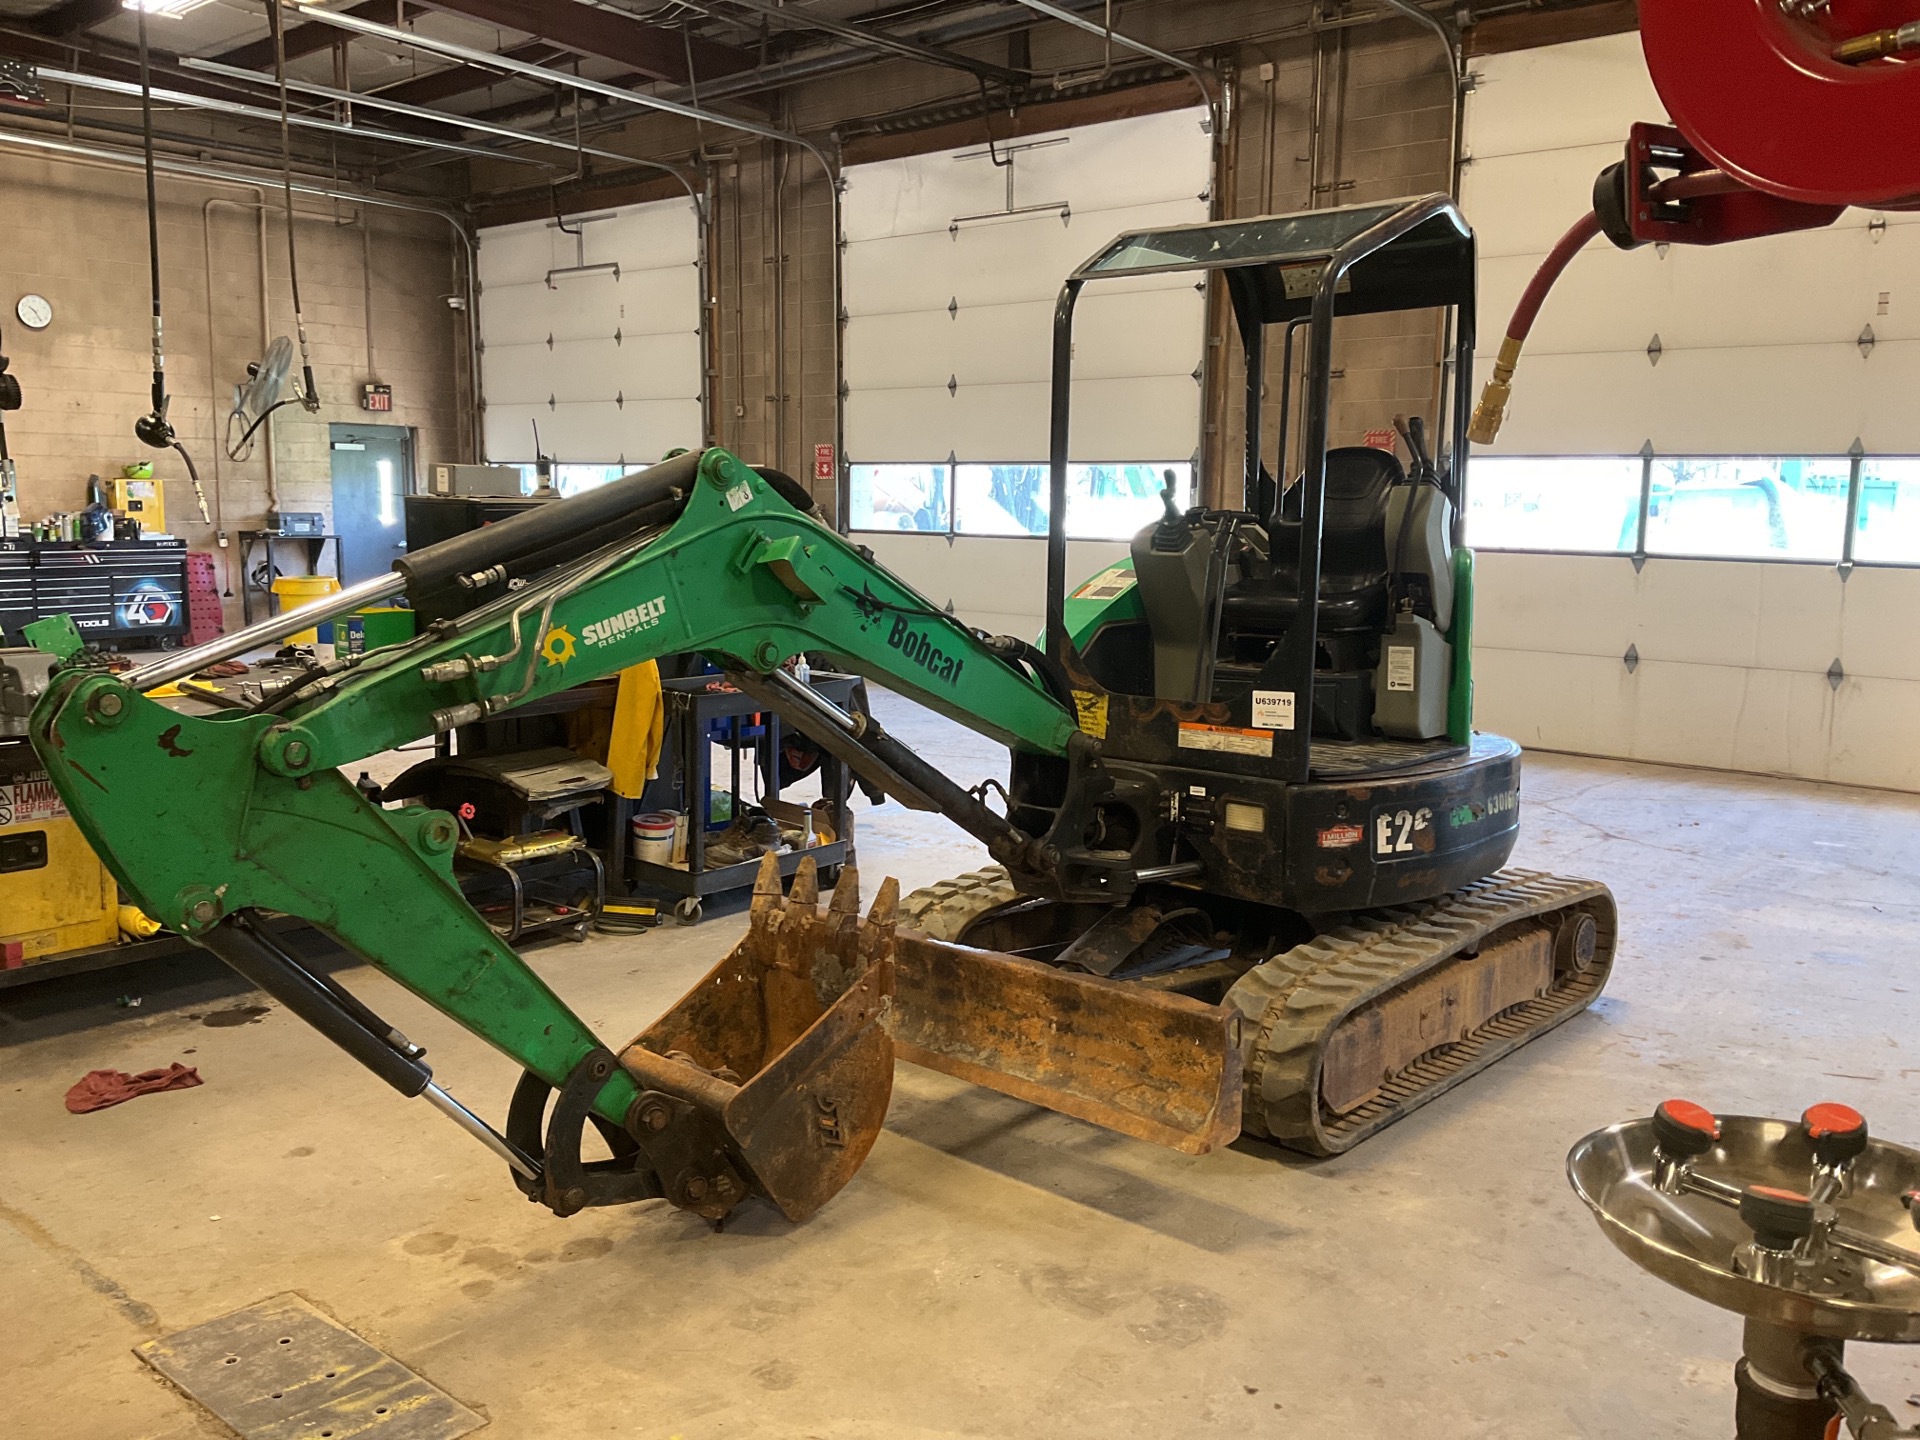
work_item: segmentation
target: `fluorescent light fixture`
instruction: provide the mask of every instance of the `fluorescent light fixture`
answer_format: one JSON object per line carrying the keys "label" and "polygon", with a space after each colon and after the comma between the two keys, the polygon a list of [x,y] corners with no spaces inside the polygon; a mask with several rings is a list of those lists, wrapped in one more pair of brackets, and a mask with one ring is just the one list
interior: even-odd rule
{"label": "fluorescent light fixture", "polygon": [[210,0],[122,0],[122,8],[131,11],[143,10],[150,15],[171,18],[177,18],[206,4]]}

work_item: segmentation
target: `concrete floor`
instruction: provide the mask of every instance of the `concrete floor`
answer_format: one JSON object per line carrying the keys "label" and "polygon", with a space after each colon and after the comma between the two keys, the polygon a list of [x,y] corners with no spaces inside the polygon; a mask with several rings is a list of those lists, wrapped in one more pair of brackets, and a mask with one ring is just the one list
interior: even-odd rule
{"label": "concrete floor", "polygon": [[[1623,948],[1613,986],[1592,1011],[1340,1160],[1310,1165],[1251,1142],[1199,1159],[1183,1157],[903,1065],[887,1127],[863,1173],[817,1218],[797,1229],[754,1207],[721,1232],[658,1203],[560,1220],[518,1198],[498,1163],[422,1104],[405,1104],[281,1010],[240,1014],[257,1001],[210,963],[186,960],[0,995],[0,1431],[16,1440],[213,1437],[227,1432],[146,1370],[129,1347],[284,1291],[297,1291],[488,1415],[500,1437],[867,1437],[1386,1436],[1715,1436],[1729,1433],[1738,1323],[1642,1275],[1607,1245],[1565,1185],[1561,1158],[1575,1138],[1680,1092],[1727,1112],[1793,1113],[1822,1097],[1858,1104],[1881,1134],[1920,1142],[1920,975],[1914,972],[1920,798],[1538,754],[1528,760],[1520,863],[1605,879],[1623,910]],[[738,914],[644,937],[548,947],[530,959],[604,1037],[621,1042],[673,1000],[744,928]],[[430,1050],[440,1079],[483,1114],[500,1117],[515,1077],[505,1061],[368,971],[344,977]],[[869,887],[890,872],[908,888],[980,862],[956,830],[891,805],[859,815]],[[75,1118],[61,1108],[63,1090],[89,1068],[144,1069],[178,1059],[200,1066],[206,1085]],[[994,763],[990,745],[890,703],[887,719],[970,783]],[[1902,1416],[1920,1375],[1905,1351],[1859,1351],[1859,1373]]]}

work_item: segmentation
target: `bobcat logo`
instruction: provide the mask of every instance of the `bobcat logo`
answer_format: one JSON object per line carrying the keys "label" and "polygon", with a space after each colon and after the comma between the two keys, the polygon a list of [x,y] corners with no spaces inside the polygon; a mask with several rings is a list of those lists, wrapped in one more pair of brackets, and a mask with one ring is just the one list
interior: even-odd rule
{"label": "bobcat logo", "polygon": [[863,631],[884,619],[889,606],[886,601],[872,593],[869,586],[865,582],[858,592],[848,585],[842,585],[843,591],[850,597],[861,618],[861,627]]}

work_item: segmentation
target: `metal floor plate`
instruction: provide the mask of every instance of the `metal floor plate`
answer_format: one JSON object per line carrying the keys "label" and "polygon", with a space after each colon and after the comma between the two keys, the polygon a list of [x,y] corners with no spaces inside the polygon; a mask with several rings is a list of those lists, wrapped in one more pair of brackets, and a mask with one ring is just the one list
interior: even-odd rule
{"label": "metal floor plate", "polygon": [[452,1440],[481,1428],[487,1421],[376,1347],[289,1293],[134,1348],[140,1357],[247,1440]]}

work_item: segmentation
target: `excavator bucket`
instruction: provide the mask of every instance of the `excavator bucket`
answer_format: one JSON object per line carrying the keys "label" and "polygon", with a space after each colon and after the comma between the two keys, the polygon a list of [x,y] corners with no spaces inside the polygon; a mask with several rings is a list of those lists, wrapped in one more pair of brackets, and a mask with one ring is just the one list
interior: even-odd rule
{"label": "excavator bucket", "polygon": [[619,1059],[643,1089],[632,1114],[673,1204],[719,1220],[749,1191],[764,1196],[791,1221],[807,1219],[850,1180],[874,1145],[891,1099],[894,1056],[887,1028],[893,997],[898,882],[887,878],[864,921],[860,915],[857,870],[847,864],[827,909],[820,908],[817,871],[812,857],[802,859],[784,898],[776,857],[769,853],[760,864],[746,937],[677,1004],[626,1047]]}

